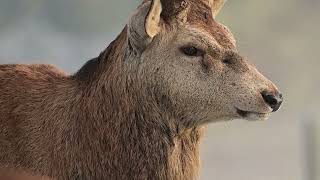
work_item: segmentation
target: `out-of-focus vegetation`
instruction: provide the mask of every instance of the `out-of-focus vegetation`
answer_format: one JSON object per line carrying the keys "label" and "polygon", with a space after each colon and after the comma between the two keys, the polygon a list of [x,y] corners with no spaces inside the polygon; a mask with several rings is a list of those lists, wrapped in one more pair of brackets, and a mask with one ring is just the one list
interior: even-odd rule
{"label": "out-of-focus vegetation", "polygon": [[[210,125],[203,149],[203,174],[202,179],[236,180],[320,180],[319,152],[320,126],[320,76],[319,71],[320,61],[318,56],[320,35],[320,0],[270,0],[266,1],[238,0],[229,0],[217,19],[231,28],[236,37],[240,51],[257,65],[259,69],[279,86],[285,96],[285,102],[281,111],[265,122],[248,122],[238,121]],[[49,63],[54,64],[71,73],[75,71],[87,60],[98,55],[121,30],[140,1],[135,0],[12,0],[0,0],[0,63]]]}

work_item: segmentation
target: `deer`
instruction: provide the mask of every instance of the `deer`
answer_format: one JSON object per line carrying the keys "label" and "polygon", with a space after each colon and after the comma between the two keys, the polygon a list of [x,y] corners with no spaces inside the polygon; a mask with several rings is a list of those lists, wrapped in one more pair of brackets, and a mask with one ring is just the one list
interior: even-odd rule
{"label": "deer", "polygon": [[89,61],[75,74],[69,75],[52,65],[30,65],[14,64],[0,65],[0,168],[2,172],[27,173],[35,179],[42,177],[59,180],[124,180],[128,179],[139,180],[148,179],[171,180],[193,180],[200,179],[200,144],[207,125],[212,123],[237,119],[254,120],[267,120],[271,114],[279,109],[283,101],[282,95],[276,86],[264,76],[238,52],[236,41],[230,30],[215,19],[225,3],[225,0],[144,0],[135,11],[121,33],[99,56]]}

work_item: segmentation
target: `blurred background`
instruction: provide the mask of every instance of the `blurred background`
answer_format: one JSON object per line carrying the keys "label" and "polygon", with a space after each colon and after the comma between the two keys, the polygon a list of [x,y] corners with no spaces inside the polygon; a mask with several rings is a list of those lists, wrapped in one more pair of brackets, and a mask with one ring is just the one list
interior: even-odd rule
{"label": "blurred background", "polygon": [[[281,111],[274,114],[270,120],[263,122],[248,122],[239,120],[235,121],[213,124],[209,126],[202,148],[202,180],[320,180],[320,76],[319,71],[320,61],[318,57],[320,37],[320,0],[314,0],[240,0],[229,0],[219,16],[218,20],[231,28],[237,39],[239,48],[265,75],[278,85],[285,96],[285,102]],[[0,64],[9,63],[48,63],[53,64],[70,73],[74,73],[88,60],[99,55],[117,35],[122,29],[135,8],[141,1],[137,0],[13,0],[0,0]]]}

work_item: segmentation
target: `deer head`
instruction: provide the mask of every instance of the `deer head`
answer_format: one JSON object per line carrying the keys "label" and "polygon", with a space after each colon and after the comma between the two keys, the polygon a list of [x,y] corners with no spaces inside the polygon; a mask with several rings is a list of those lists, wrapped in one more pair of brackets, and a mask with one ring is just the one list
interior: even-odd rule
{"label": "deer head", "polygon": [[282,96],[275,85],[261,74],[257,70],[253,65],[249,64],[247,60],[239,54],[234,37],[228,28],[217,22],[215,18],[224,4],[225,0],[145,0],[132,17],[128,25],[128,40],[130,45],[129,52],[131,59],[127,63],[129,68],[137,72],[139,81],[144,84],[151,96],[155,97],[162,110],[174,114],[177,122],[189,125],[203,124],[208,122],[241,118],[251,120],[260,120],[268,118],[271,113],[278,110],[282,102]]}

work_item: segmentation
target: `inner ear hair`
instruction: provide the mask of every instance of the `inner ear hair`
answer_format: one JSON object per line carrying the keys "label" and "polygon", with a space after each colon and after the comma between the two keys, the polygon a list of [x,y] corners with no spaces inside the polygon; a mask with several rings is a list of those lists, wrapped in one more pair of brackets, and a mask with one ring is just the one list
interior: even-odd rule
{"label": "inner ear hair", "polygon": [[157,35],[160,31],[160,24],[162,8],[162,5],[160,0],[152,0],[150,9],[146,17],[145,23],[145,27],[146,33],[150,38],[152,38]]}

